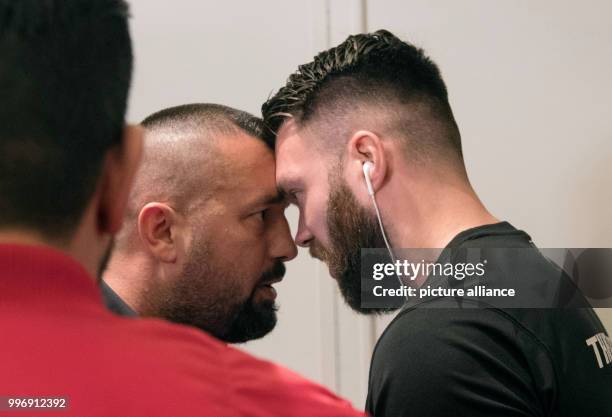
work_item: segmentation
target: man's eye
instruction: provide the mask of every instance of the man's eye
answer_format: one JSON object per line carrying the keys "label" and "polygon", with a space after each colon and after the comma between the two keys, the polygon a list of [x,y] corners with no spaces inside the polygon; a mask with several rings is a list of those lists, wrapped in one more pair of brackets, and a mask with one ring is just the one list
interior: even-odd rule
{"label": "man's eye", "polygon": [[299,205],[300,202],[301,192],[297,190],[293,190],[289,192],[290,200],[293,204]]}
{"label": "man's eye", "polygon": [[262,210],[255,213],[253,213],[253,216],[257,218],[259,220],[263,221],[265,212],[267,210]]}

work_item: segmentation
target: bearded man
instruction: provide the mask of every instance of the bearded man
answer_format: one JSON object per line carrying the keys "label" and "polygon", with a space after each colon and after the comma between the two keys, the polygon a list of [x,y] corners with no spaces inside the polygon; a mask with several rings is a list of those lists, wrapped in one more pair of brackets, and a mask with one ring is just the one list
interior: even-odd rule
{"label": "bearded man", "polygon": [[104,276],[107,304],[117,312],[127,315],[157,317],[199,328],[226,342],[237,343],[261,337],[273,329],[276,323],[275,290],[272,285],[282,280],[285,273],[284,262],[296,257],[296,247],[291,237],[284,213],[287,204],[280,198],[275,185],[273,153],[265,138],[261,120],[245,112],[214,104],[191,104],[165,109],[146,118],[142,124],[145,129],[145,147],[143,161],[129,199],[124,228],[116,239],[114,252]]}
{"label": "bearded man", "polygon": [[[422,50],[383,30],[373,33],[350,36],[344,43],[321,53],[311,62],[300,66],[281,89],[261,107],[265,123],[275,135],[276,177],[279,187],[300,210],[299,226],[295,239],[300,246],[309,247],[312,255],[326,262],[348,305],[363,314],[379,310],[364,308],[360,275],[361,249],[386,247],[390,250],[410,248],[489,251],[486,280],[499,283],[511,277],[535,289],[550,288],[544,295],[554,297],[567,279],[535,249],[529,236],[506,222],[501,222],[487,210],[468,181],[461,145],[461,138],[439,69]],[[612,416],[612,345],[603,326],[582,296],[576,303],[580,308],[516,309],[493,306],[478,308],[480,300],[458,300],[453,297],[434,297],[405,305],[380,338],[373,354],[366,410],[375,417],[426,416]],[[521,248],[529,255],[517,260],[498,248]],[[415,285],[433,284],[428,276]],[[478,281],[466,280],[466,288]]]}

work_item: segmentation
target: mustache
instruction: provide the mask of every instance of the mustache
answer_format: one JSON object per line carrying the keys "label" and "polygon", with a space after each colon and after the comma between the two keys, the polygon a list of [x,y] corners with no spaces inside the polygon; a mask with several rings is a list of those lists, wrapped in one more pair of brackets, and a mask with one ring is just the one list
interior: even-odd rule
{"label": "mustache", "polygon": [[277,278],[283,278],[286,272],[286,268],[283,262],[277,260],[272,267],[268,270],[263,273],[260,279],[260,282],[265,282],[273,280]]}
{"label": "mustache", "polygon": [[329,256],[328,252],[324,247],[320,245],[315,240],[310,246],[308,250],[311,257],[325,262],[327,260]]}

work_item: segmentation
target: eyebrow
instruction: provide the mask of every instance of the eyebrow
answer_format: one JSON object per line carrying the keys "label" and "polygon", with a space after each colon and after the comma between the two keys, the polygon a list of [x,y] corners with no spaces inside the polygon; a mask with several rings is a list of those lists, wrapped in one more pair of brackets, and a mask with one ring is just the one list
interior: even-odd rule
{"label": "eyebrow", "polygon": [[274,193],[261,196],[254,200],[251,204],[251,206],[263,206],[270,205],[281,204],[286,202],[286,194],[278,190]]}
{"label": "eyebrow", "polygon": [[277,192],[281,197],[285,204],[296,204],[295,197],[292,193],[293,189],[304,187],[300,177],[293,175],[289,174],[282,177],[277,183]]}
{"label": "eyebrow", "polygon": [[290,189],[296,187],[300,185],[300,183],[297,178],[289,177],[283,177],[277,184],[277,192],[282,195],[286,196]]}

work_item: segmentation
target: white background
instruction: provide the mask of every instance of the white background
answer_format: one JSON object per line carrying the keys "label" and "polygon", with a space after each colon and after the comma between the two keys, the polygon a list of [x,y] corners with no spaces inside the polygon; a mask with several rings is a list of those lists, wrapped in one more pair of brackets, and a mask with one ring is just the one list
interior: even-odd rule
{"label": "white background", "polygon": [[[475,189],[495,215],[527,230],[540,247],[612,247],[612,80],[612,3],[605,0],[584,1],[532,0],[310,0],[206,1],[198,0],[132,0],[132,32],[135,45],[136,67],[128,117],[135,122],[164,107],[193,102],[217,102],[259,114],[260,105],[300,64],[309,61],[319,51],[342,41],[348,34],[385,28],[426,50],[439,65],[449,89],[450,100],[462,133],[466,164]],[[277,329],[265,339],[247,344],[244,348],[260,356],[278,361],[334,389],[361,407],[364,402],[371,348],[386,321],[356,316],[344,306],[325,268],[302,251],[296,261],[289,263],[285,281],[279,285],[280,314]],[[608,327],[612,329],[612,310],[598,312]],[[288,215],[295,231],[297,212],[290,208]]]}

